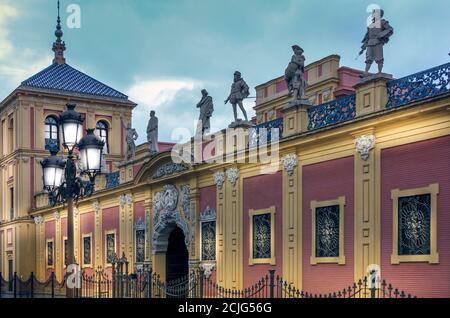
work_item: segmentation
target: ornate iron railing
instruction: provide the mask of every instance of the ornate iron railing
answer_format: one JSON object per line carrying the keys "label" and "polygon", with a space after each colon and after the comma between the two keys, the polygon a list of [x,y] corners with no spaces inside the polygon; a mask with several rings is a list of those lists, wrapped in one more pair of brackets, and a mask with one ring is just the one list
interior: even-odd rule
{"label": "ornate iron railing", "polygon": [[340,123],[354,119],[356,115],[356,94],[352,94],[347,96],[341,97],[327,103],[312,107],[308,109],[308,117],[309,119],[308,130],[313,130],[321,128],[335,124]]}
{"label": "ornate iron railing", "polygon": [[117,187],[120,185],[120,172],[118,171],[116,172],[114,172],[105,174],[106,184],[106,189],[109,189]]}
{"label": "ornate iron railing", "polygon": [[283,135],[283,126],[284,122],[282,117],[274,120],[270,121],[254,126],[249,129],[249,147],[255,147],[259,145],[264,145],[269,143],[272,141],[277,141],[281,139]]}
{"label": "ornate iron railing", "polygon": [[400,107],[413,102],[450,92],[450,63],[447,63],[406,77],[390,81],[387,84],[388,95],[389,99],[386,108],[389,109]]}

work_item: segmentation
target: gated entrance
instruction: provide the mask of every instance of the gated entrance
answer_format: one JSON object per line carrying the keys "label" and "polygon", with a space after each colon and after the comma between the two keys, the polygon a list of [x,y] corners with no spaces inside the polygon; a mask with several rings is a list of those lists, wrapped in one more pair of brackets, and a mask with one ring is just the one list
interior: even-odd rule
{"label": "gated entrance", "polygon": [[166,282],[168,286],[173,285],[174,282],[181,283],[188,283],[186,278],[187,278],[189,269],[188,260],[188,251],[185,244],[185,237],[183,231],[179,227],[175,227],[169,236],[167,249],[166,256]]}

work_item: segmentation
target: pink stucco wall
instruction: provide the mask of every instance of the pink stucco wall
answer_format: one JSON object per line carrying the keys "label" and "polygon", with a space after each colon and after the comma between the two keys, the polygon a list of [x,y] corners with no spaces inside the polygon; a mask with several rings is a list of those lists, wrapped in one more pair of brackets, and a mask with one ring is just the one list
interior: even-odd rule
{"label": "pink stucco wall", "polygon": [[102,227],[103,231],[102,240],[102,245],[103,249],[102,254],[103,263],[106,264],[106,258],[105,260],[106,251],[106,247],[105,234],[107,231],[116,230],[116,243],[115,247],[117,256],[120,257],[121,253],[120,248],[120,235],[119,230],[120,222],[119,207],[111,207],[113,208],[102,209]]}
{"label": "pink stucco wall", "polygon": [[[353,188],[354,182],[354,162],[353,157],[347,157],[306,166],[303,169],[303,204],[302,202],[303,213],[303,291],[310,293],[327,293],[341,290],[354,282],[354,274],[353,270],[354,266],[353,245],[354,221],[354,192]],[[344,218],[344,254],[346,258],[346,265],[330,264],[324,264],[310,265],[310,259],[312,252],[312,213],[310,205],[313,200],[319,201],[334,200],[341,196],[345,196],[346,202]]]}
{"label": "pink stucco wall", "polygon": [[[249,287],[259,281],[262,277],[267,275],[269,270],[275,270],[277,275],[282,275],[282,193],[282,172],[277,172],[276,174],[262,175],[243,179],[243,252],[244,288]],[[249,210],[252,209],[256,210],[269,208],[275,205],[275,250],[276,264],[275,266],[267,264],[249,265],[250,249],[250,229]]]}
{"label": "pink stucco wall", "polygon": [[145,221],[145,216],[144,201],[142,201],[134,203],[134,221],[136,221],[140,219],[140,218]]}
{"label": "pink stucco wall", "polygon": [[201,212],[205,210],[208,206],[213,209],[216,209],[216,186],[211,186],[207,187],[201,188],[199,190],[200,194],[199,205],[199,211]]}
{"label": "pink stucco wall", "polygon": [[[383,278],[397,288],[413,294],[418,297],[450,297],[450,167],[450,136],[438,138],[387,149],[381,152],[382,193],[381,220],[381,274]],[[392,243],[392,210],[391,189],[408,189],[425,187],[433,183],[439,183],[440,191],[438,196],[437,211],[437,245],[439,256],[439,265],[433,265],[426,263],[401,263],[397,265],[391,265]]]}

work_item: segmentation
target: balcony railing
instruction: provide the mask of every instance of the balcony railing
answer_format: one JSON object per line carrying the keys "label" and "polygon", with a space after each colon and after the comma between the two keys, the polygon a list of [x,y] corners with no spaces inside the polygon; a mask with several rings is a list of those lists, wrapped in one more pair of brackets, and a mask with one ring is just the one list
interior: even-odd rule
{"label": "balcony railing", "polygon": [[313,130],[321,128],[335,124],[340,123],[354,119],[356,115],[356,94],[352,94],[347,96],[341,97],[327,103],[312,107],[308,109],[308,117],[309,119],[308,130]]}
{"label": "balcony railing", "polygon": [[120,172],[118,171],[116,172],[114,172],[105,174],[106,184],[106,189],[109,189],[117,187],[120,185]]}
{"label": "balcony railing", "polygon": [[400,107],[413,102],[450,92],[450,63],[447,63],[406,77],[390,81],[387,85],[389,99],[386,108],[389,109]]}
{"label": "balcony railing", "polygon": [[276,141],[281,139],[283,134],[283,118],[279,118],[274,120],[257,125],[249,129],[249,147],[255,147],[259,145],[264,145],[269,143],[272,141]]}

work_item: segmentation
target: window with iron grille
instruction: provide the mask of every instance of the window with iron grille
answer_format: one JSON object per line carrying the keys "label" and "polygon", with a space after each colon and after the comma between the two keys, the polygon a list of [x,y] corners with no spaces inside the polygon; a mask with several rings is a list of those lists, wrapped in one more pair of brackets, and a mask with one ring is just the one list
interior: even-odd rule
{"label": "window with iron grille", "polygon": [[69,262],[68,259],[68,240],[66,239],[64,239],[64,265],[67,266]]}
{"label": "window with iron grille", "polygon": [[398,255],[430,255],[430,239],[431,209],[431,194],[423,194],[421,195],[407,196],[398,198]]}
{"label": "window with iron grille", "polygon": [[207,222],[201,222],[201,236],[202,256],[202,261],[212,261],[216,259],[216,221],[211,221]]}
{"label": "window with iron grille", "polygon": [[253,259],[266,259],[271,258],[272,254],[271,247],[271,232],[272,214],[270,213],[263,214],[253,215],[252,223],[253,223]]}
{"label": "window with iron grille", "polygon": [[53,254],[53,241],[48,241],[47,244],[47,266],[52,266],[54,265]]}
{"label": "window with iron grille", "polygon": [[106,234],[106,263],[108,264],[112,264],[113,260],[114,262],[116,252],[115,241],[115,234],[113,233],[108,233],[110,234]]}
{"label": "window with iron grille", "polygon": [[53,116],[48,116],[45,121],[45,149],[50,150],[58,150],[59,148],[59,135],[58,124],[57,119]]}
{"label": "window with iron grille", "polygon": [[145,260],[145,230],[140,229],[135,231],[135,238],[136,245],[135,243],[136,252],[135,250],[136,260],[135,258],[136,263],[143,263]]}
{"label": "window with iron grille", "polygon": [[83,238],[83,265],[91,265],[91,237],[89,236]]}
{"label": "window with iron grille", "polygon": [[315,240],[316,244],[316,257],[339,257],[340,231],[340,205],[332,205],[334,206],[321,207],[317,207],[315,211],[316,215],[315,230],[316,235]]}

